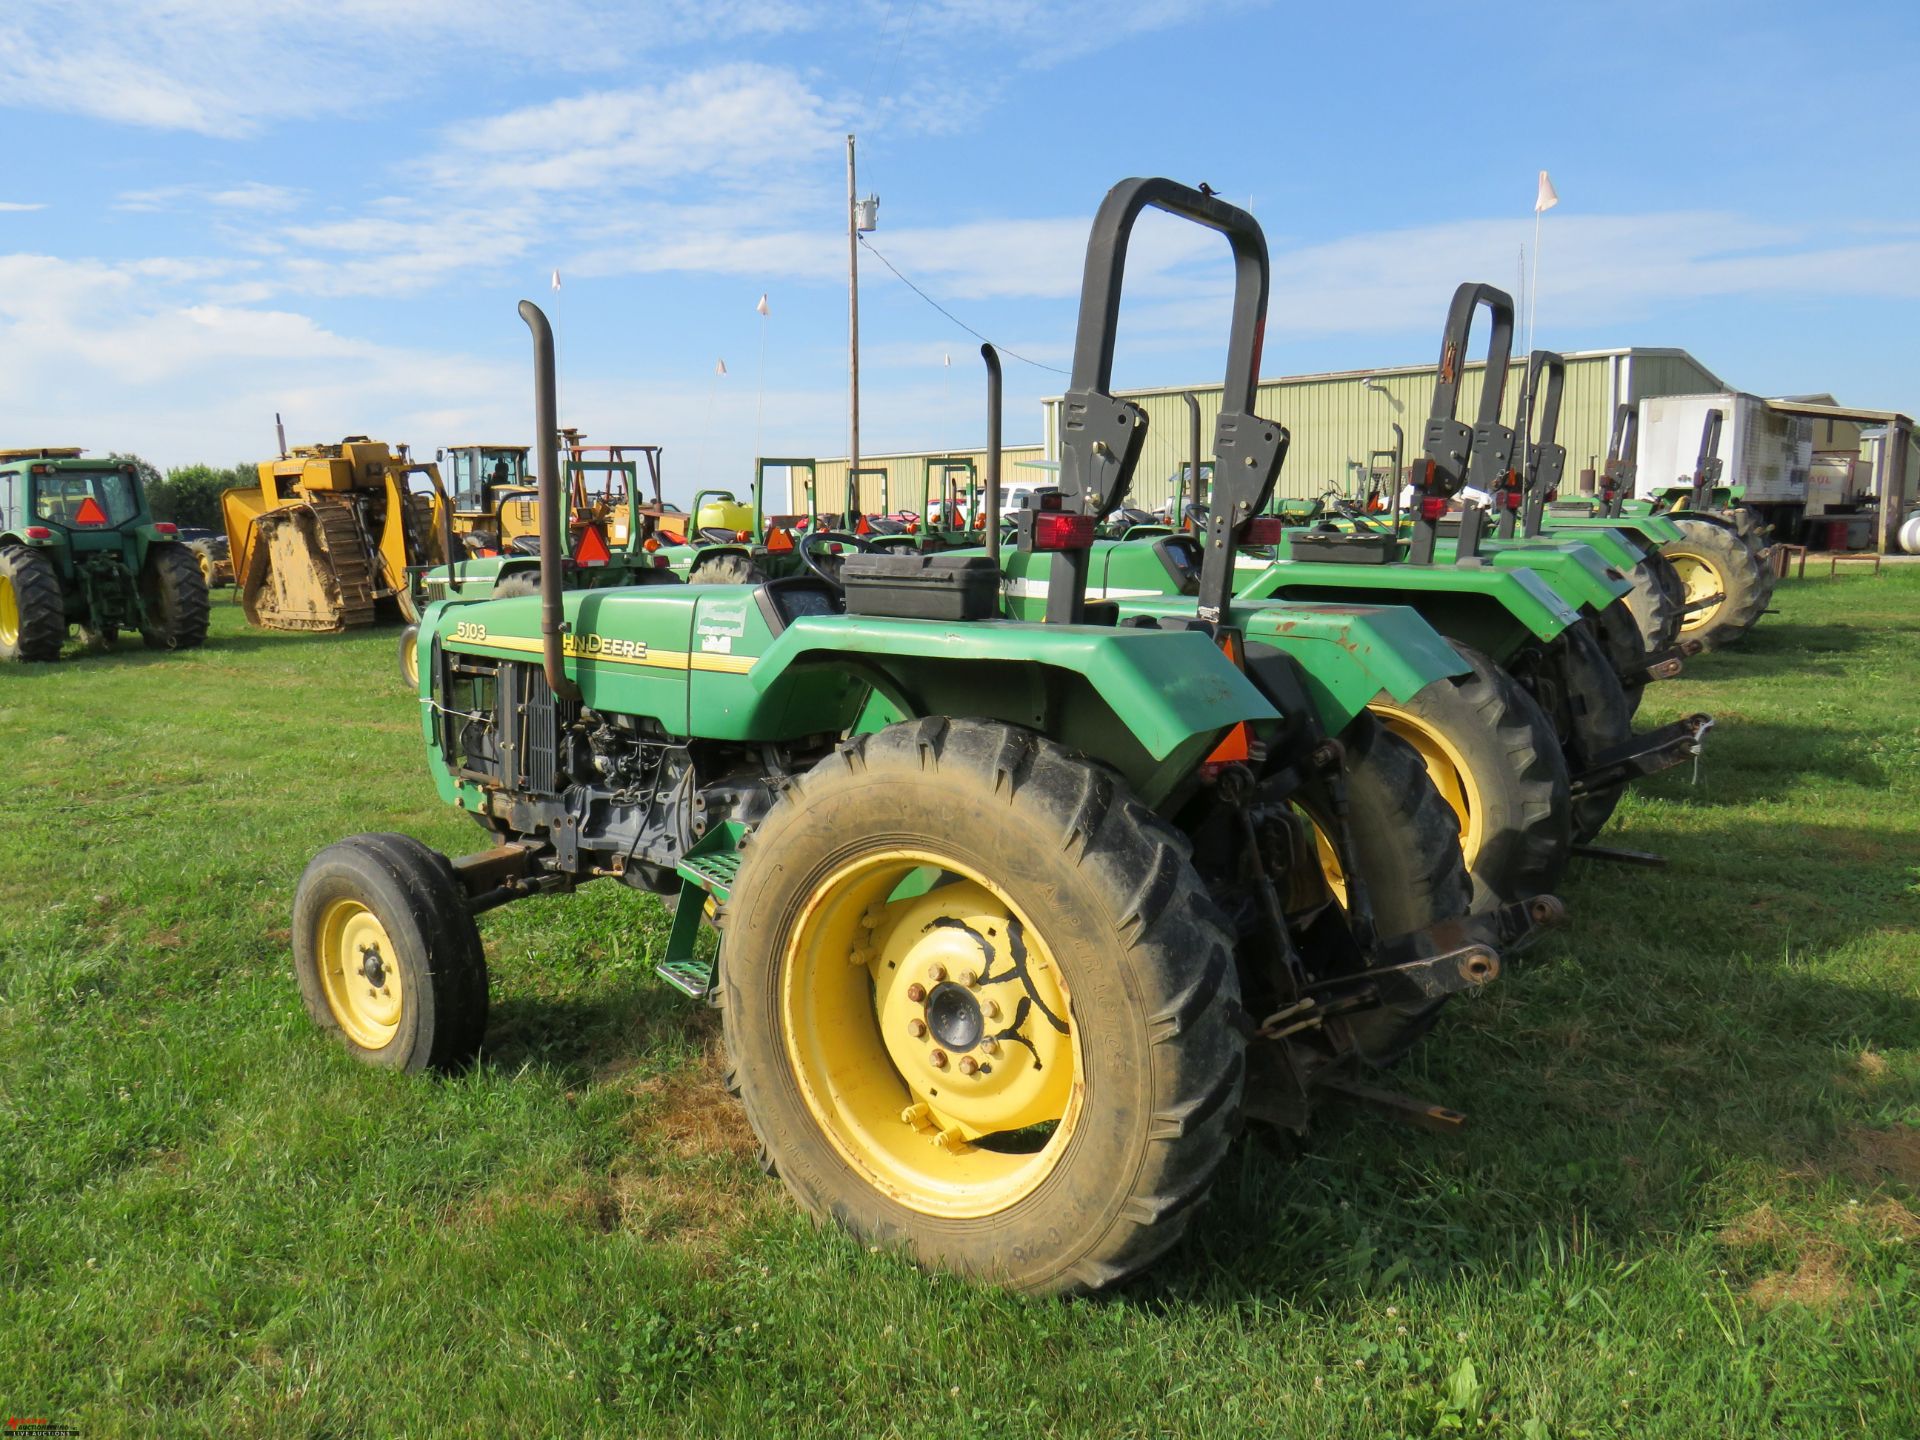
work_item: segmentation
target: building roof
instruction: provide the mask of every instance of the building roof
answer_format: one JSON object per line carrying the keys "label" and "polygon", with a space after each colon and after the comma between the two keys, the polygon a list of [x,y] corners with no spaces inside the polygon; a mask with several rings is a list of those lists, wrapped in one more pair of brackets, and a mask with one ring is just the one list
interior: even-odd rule
{"label": "building roof", "polygon": [[[1257,384],[1262,388],[1290,385],[1367,379],[1401,375],[1417,375],[1433,371],[1435,366],[1429,363],[1291,375],[1262,377]],[[1697,368],[1721,389],[1729,388],[1710,370],[1683,348],[1633,346],[1589,350],[1560,352],[1567,362],[1628,357],[1657,357],[1682,359]],[[1197,384],[1183,385],[1160,385],[1112,391],[1116,396],[1128,397],[1220,389],[1223,383],[1219,378]],[[1485,358],[1467,361],[1466,370],[1485,369]],[[1514,365],[1524,365],[1527,356],[1516,353],[1510,362]],[[1056,403],[1062,396],[1046,396],[1042,403]]]}

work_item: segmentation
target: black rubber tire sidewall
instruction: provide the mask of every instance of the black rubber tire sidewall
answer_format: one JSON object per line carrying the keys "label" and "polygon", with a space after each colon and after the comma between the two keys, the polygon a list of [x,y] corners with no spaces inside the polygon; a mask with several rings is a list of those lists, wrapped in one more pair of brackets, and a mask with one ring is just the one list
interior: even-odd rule
{"label": "black rubber tire sidewall", "polygon": [[[317,1026],[330,1032],[364,1063],[413,1072],[456,1069],[472,1060],[484,1036],[487,1002],[487,974],[481,942],[446,858],[407,836],[368,833],[338,842],[319,853],[307,866],[297,886],[292,919],[294,970],[304,1005]],[[336,899],[354,899],[376,914],[396,950],[393,960],[402,975],[402,1013],[398,1031],[390,1043],[374,1051],[363,1047],[342,1032],[329,1007],[319,976],[315,934],[326,906]]]}
{"label": "black rubber tire sidewall", "polygon": [[[1100,1288],[1141,1268],[1176,1240],[1238,1123],[1244,1040],[1228,1021],[1238,1012],[1238,986],[1225,935],[1205,917],[1204,893],[1179,837],[1103,772],[1030,733],[990,722],[928,720],[890,727],[835,753],[799,781],[753,837],[726,911],[723,1014],[732,1076],[771,1164],[810,1213],[837,1221],[869,1243],[904,1249],[919,1261],[1042,1294]],[[996,880],[1041,931],[1065,978],[1082,1041],[1083,1107],[1071,1142],[1036,1188],[998,1213],[969,1219],[928,1216],[892,1200],[842,1157],[803,1100],[781,1032],[779,979],[789,927],[804,898],[832,871],[862,853],[904,845],[929,848]],[[1115,893],[1117,852],[1154,854],[1153,872]],[[1112,910],[1150,899],[1131,935]],[[1177,1120],[1168,1103],[1197,1088],[1201,1097]],[[1060,832],[1079,815],[1089,830],[1076,842]],[[1152,832],[1145,848],[1131,844],[1129,832]]]}

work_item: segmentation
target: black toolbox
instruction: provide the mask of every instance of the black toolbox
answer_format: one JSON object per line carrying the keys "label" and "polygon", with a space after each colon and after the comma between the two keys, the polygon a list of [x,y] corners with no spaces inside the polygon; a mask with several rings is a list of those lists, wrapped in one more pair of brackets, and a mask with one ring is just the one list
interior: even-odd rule
{"label": "black toolbox", "polygon": [[1000,570],[988,556],[905,553],[847,553],[842,559],[841,578],[845,588],[846,611],[850,614],[950,621],[989,619],[999,615]]}
{"label": "black toolbox", "polygon": [[1291,532],[1288,537],[1288,553],[1291,558],[1302,561],[1325,561],[1370,564],[1389,564],[1397,555],[1398,541],[1393,534],[1385,532],[1352,532],[1331,528]]}

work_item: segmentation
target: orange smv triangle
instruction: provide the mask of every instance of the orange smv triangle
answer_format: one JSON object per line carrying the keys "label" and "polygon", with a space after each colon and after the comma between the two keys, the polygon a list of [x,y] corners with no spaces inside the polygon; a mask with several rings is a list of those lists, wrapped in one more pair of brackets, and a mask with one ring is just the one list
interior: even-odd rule
{"label": "orange smv triangle", "polygon": [[76,523],[82,525],[103,525],[107,523],[107,515],[95,498],[89,495],[83,500],[74,517]]}
{"label": "orange smv triangle", "polygon": [[576,545],[572,558],[574,563],[581,566],[592,566],[606,564],[610,558],[610,552],[598,526],[589,524],[583,531]]}

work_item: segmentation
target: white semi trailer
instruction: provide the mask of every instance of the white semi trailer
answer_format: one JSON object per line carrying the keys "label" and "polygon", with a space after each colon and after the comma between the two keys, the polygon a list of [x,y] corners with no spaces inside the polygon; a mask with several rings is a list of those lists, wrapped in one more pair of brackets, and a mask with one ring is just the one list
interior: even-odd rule
{"label": "white semi trailer", "polygon": [[1722,467],[1716,486],[1721,504],[1743,504],[1757,510],[1778,538],[1794,539],[1807,510],[1809,473],[1813,464],[1813,420],[1774,410],[1763,397],[1742,392],[1723,393],[1649,397],[1641,401],[1638,432],[1636,495],[1661,501],[1683,500],[1690,491],[1710,410],[1720,410],[1722,418],[1716,453]]}

